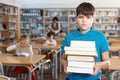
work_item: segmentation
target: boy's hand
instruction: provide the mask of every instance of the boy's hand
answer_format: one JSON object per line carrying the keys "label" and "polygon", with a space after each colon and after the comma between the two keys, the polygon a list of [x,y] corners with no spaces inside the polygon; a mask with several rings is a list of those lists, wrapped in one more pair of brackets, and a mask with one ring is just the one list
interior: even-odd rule
{"label": "boy's hand", "polygon": [[68,62],[64,60],[63,64],[64,72],[67,74],[71,74],[71,72],[67,72],[67,68]]}
{"label": "boy's hand", "polygon": [[94,76],[98,74],[97,73],[101,70],[102,66],[102,62],[96,62],[93,68],[94,72],[89,74],[92,75]]}

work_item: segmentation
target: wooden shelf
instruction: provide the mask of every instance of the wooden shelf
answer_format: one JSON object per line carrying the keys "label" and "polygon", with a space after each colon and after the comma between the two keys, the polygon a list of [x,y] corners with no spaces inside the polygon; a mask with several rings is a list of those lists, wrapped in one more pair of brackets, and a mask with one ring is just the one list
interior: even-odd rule
{"label": "wooden shelf", "polygon": [[13,39],[11,42],[11,37],[16,37],[17,36],[18,37],[18,7],[13,6],[5,4],[0,3],[0,15],[1,13],[0,20],[0,39],[3,39],[1,40],[2,42],[2,43],[6,45],[6,44],[10,44],[14,43],[18,41],[18,38],[14,38]]}

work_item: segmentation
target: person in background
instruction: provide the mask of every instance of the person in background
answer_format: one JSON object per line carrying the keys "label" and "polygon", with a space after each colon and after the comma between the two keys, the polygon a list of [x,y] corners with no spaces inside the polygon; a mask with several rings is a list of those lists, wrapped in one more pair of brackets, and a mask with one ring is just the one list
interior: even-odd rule
{"label": "person in background", "polygon": [[56,45],[57,43],[55,39],[54,38],[54,33],[52,32],[48,32],[47,35],[47,39],[44,44],[45,45],[51,45],[49,44],[53,45]]}
{"label": "person in background", "polygon": [[[47,39],[44,44],[45,45],[57,45],[57,43],[55,39],[54,38],[54,33],[53,32],[49,32],[47,35]],[[53,55],[52,57],[53,53],[53,50],[49,50],[45,51],[46,58],[51,60],[52,62],[53,60]]]}
{"label": "person in background", "polygon": [[[101,78],[101,69],[106,69],[108,68],[110,63],[109,60],[109,45],[107,40],[105,36],[102,32],[94,31],[96,30],[91,29],[94,18],[94,14],[95,10],[94,6],[91,3],[85,2],[81,3],[76,9],[76,20],[78,24],[78,28],[73,32],[67,35],[63,43],[62,47],[62,51],[63,55],[62,62],[64,68],[64,72],[68,75],[66,75],[66,80],[100,80]],[[63,53],[65,53],[64,48],[66,46],[70,46],[70,42],[73,40],[77,40],[81,41],[79,40],[86,41],[95,41],[96,45],[96,49],[98,56],[95,60],[96,63],[94,65],[93,73],[89,74],[75,73],[73,73],[67,72],[67,58],[66,60],[67,56]]]}
{"label": "person in background", "polygon": [[[27,53],[31,55],[33,55],[32,45],[30,45],[30,39],[28,35],[22,35],[19,42],[17,44],[7,47],[7,51],[16,50],[16,53],[20,53],[18,54],[23,53]],[[14,69],[14,73],[17,74],[24,73],[28,73],[28,69],[25,67],[15,67]],[[32,80],[36,80],[35,72],[32,72]],[[30,65],[31,69],[33,69],[33,65]]]}
{"label": "person in background", "polygon": [[52,23],[48,26],[48,30],[49,28],[50,32],[53,32],[55,36],[59,36],[58,35],[61,29],[61,24],[59,23],[59,19],[56,17],[55,16],[52,20]]}
{"label": "person in background", "polygon": [[66,36],[65,32],[62,30],[61,29],[59,34],[60,38],[65,38]]}

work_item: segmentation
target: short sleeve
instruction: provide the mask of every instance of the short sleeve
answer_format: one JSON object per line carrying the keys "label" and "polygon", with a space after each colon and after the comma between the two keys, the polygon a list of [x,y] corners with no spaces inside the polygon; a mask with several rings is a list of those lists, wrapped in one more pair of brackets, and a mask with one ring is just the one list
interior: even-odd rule
{"label": "short sleeve", "polygon": [[105,35],[103,34],[101,41],[101,48],[100,49],[101,53],[103,53],[110,50],[109,44],[107,39]]}

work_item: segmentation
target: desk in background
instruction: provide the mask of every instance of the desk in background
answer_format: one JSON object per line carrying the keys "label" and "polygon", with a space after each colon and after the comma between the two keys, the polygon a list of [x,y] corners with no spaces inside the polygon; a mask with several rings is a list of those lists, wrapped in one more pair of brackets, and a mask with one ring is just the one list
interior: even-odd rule
{"label": "desk in background", "polygon": [[[61,45],[60,44],[57,44],[57,45],[43,45],[43,44],[34,44],[34,43],[32,45],[33,48],[38,48],[42,50],[55,50],[55,79],[58,79],[57,73],[59,73],[57,71],[58,68],[57,68],[58,67],[58,61],[57,61],[58,59],[57,59],[57,56],[58,54],[56,54],[60,52],[60,61],[61,61]],[[61,64],[60,64],[60,71],[61,71]],[[54,61],[53,61],[54,62]],[[54,64],[54,63],[53,63]],[[53,68],[54,69],[54,68]],[[53,76],[54,76],[54,75]]]}
{"label": "desk in background", "polygon": [[40,66],[40,64],[38,64],[35,68],[31,70],[32,69],[28,66],[31,65],[35,64],[40,63],[40,62],[44,57],[45,59],[45,55],[33,55],[25,57],[15,56],[12,55],[14,54],[7,54],[3,53],[5,54],[0,54],[0,63],[4,64],[2,65],[11,66],[22,66],[28,68],[29,72],[29,80],[32,80],[31,75],[31,74],[34,70]]}

